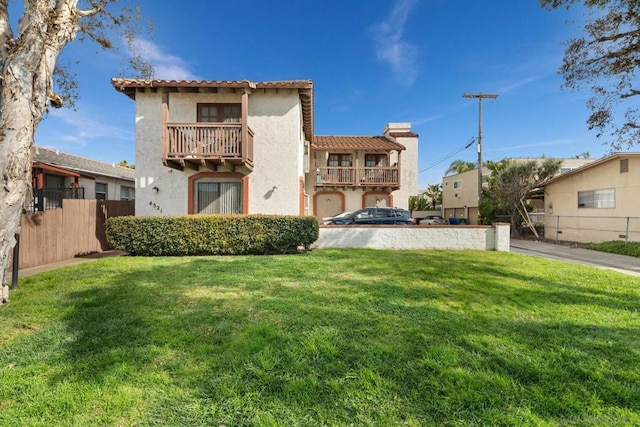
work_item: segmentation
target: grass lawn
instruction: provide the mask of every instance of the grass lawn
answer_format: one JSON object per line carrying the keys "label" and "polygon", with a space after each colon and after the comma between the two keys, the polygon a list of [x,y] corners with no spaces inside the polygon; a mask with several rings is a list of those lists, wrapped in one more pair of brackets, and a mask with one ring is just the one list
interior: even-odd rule
{"label": "grass lawn", "polygon": [[584,245],[585,248],[595,250],[617,254],[632,256],[636,257],[640,257],[640,242],[629,242],[625,243],[624,241],[606,241],[608,242],[594,243],[589,243]]}
{"label": "grass lawn", "polygon": [[0,426],[101,425],[223,426],[409,425],[640,425],[640,278],[592,268],[508,253],[469,251],[414,251],[318,250],[302,255],[171,258],[112,258],[21,279],[19,291],[11,294],[11,302],[0,310]]}

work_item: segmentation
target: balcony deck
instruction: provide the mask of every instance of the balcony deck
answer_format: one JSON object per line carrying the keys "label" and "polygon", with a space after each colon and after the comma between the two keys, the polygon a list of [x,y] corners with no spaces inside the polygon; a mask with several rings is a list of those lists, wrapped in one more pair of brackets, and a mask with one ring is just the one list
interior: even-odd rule
{"label": "balcony deck", "polygon": [[347,187],[358,188],[369,187],[373,188],[378,187],[387,187],[396,190],[400,188],[399,172],[399,168],[395,167],[321,167],[317,169],[316,187]]}
{"label": "balcony deck", "polygon": [[[189,168],[197,170],[202,166],[215,170],[220,166],[230,167],[243,166],[250,170],[253,170],[253,131],[249,128],[244,129],[242,123],[174,123],[166,125],[164,142],[163,161],[165,166],[178,169]],[[243,134],[247,136],[243,142]]]}

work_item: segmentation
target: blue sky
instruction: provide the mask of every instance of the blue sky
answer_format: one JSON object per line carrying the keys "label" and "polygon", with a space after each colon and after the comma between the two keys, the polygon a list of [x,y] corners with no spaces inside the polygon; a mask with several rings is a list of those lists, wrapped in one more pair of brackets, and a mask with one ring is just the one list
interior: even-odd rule
{"label": "blue sky", "polygon": [[[462,98],[464,93],[497,93],[498,99],[483,101],[483,160],[499,160],[506,157],[572,157],[588,151],[593,159],[608,154],[609,148],[586,127],[588,93],[561,89],[563,80],[557,73],[564,52],[563,41],[580,34],[581,10],[544,11],[535,0],[295,0],[182,1],[140,0],[143,16],[154,24],[154,39],[140,38],[146,56],[155,67],[156,79],[236,80],[247,79],[256,81],[313,79],[315,90],[315,133],[319,135],[379,135],[387,122],[411,122],[413,131],[420,134],[419,185],[441,183],[444,172],[453,160],[476,161],[476,146],[461,150],[478,131],[478,100]],[[93,44],[74,42],[65,49],[62,60],[73,65],[79,81],[81,98],[75,111],[66,109],[52,111],[39,127],[35,144],[106,162],[135,161],[134,102],[111,87],[110,77],[126,76],[126,52],[100,52]]]}

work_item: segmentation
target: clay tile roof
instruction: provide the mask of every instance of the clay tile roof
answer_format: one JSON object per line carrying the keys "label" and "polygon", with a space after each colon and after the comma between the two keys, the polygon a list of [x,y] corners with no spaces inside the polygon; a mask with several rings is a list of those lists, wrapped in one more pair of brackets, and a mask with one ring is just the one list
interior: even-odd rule
{"label": "clay tile roof", "polygon": [[372,151],[379,150],[383,151],[398,150],[396,151],[405,150],[404,146],[383,136],[315,136],[312,145],[313,149],[326,150],[363,150]]}
{"label": "clay tile roof", "polygon": [[265,89],[269,88],[304,89],[313,89],[313,82],[310,80],[296,80],[255,82],[248,80],[222,81],[206,80],[151,80],[120,78],[111,78],[112,87],[133,99],[135,98],[135,90],[138,88],[167,88],[171,89],[186,88],[234,88]]}
{"label": "clay tile roof", "polygon": [[392,132],[388,134],[394,138],[403,137],[412,138],[410,137],[415,137],[415,138],[419,137],[419,135],[415,133],[411,132]]}

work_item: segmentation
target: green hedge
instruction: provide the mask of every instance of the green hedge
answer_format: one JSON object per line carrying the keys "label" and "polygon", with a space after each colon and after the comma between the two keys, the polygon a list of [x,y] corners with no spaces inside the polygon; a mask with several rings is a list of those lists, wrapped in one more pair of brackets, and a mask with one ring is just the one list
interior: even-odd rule
{"label": "green hedge", "polygon": [[108,218],[106,224],[106,235],[111,246],[115,249],[123,250],[133,255],[156,256],[217,255],[283,253],[295,251],[299,245],[307,248],[318,239],[318,223],[315,217],[276,216],[258,215],[194,215],[186,216],[134,217],[130,216]]}

